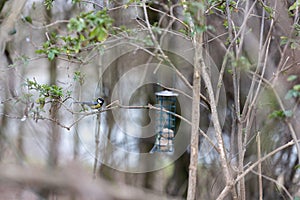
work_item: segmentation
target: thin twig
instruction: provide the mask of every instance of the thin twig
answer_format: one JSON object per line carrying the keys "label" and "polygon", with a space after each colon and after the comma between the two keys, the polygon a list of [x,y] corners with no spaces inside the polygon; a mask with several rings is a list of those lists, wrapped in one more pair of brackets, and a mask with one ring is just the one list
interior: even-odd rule
{"label": "thin twig", "polygon": [[95,154],[94,158],[93,173],[93,179],[96,179],[97,175],[97,170],[99,154],[99,150],[100,136],[101,119],[101,117],[100,113],[98,114],[97,115],[96,121],[95,124],[96,122],[95,135]]}
{"label": "thin twig", "polygon": [[101,9],[105,8],[104,7],[95,1],[84,0],[80,0],[80,2],[93,4],[94,5]]}
{"label": "thin twig", "polygon": [[143,8],[145,17],[145,22],[146,20],[148,30],[153,43],[154,43],[156,48],[158,49],[159,53],[161,53],[162,57],[165,61],[169,63],[176,73],[183,81],[188,87],[192,89],[192,87],[188,80],[184,77],[184,76],[176,67],[171,61],[161,48],[160,44],[158,42],[155,37],[150,24],[147,12],[146,2],[147,1],[143,0],[142,3]]}
{"label": "thin twig", "polygon": [[[258,183],[259,193],[259,200],[263,200],[263,192],[262,177],[262,172],[261,163],[259,163],[258,166],[258,181],[259,185]],[[257,157],[259,161],[261,158],[261,145],[260,136],[260,132],[258,132],[256,137],[257,147]]]}
{"label": "thin twig", "polygon": [[287,188],[282,184],[276,180],[263,174],[260,173],[262,172],[257,172],[253,170],[251,170],[251,172],[259,176],[260,177],[261,177],[274,183],[283,190],[290,199],[291,200],[295,199],[292,196],[289,192]]}
{"label": "thin twig", "polygon": [[[235,36],[231,41],[224,56],[224,57],[221,68],[218,81],[218,85],[216,93],[216,101],[218,104],[220,91],[221,87],[220,86],[222,85],[223,79],[224,74],[226,66],[228,59],[229,56],[230,58],[231,49],[234,44],[237,40],[242,32],[242,27],[246,26],[248,20],[244,20],[239,30]],[[255,0],[244,18],[244,19],[248,19],[252,11],[255,7],[257,0]]]}
{"label": "thin twig", "polygon": [[[160,83],[158,83],[156,84],[168,90],[172,91],[177,92],[185,96],[190,99],[192,99],[192,96],[189,95],[183,91],[179,89],[168,87]],[[200,97],[205,103],[205,104],[200,101],[200,104],[208,110],[210,110],[210,104],[208,99],[200,92]]]}
{"label": "thin twig", "polygon": [[[28,22],[26,24],[28,25],[33,29],[37,30],[46,29],[59,24],[64,23],[68,23],[71,21],[69,20],[56,20],[56,21],[46,25],[40,26],[36,26]],[[24,16],[23,17],[24,19]]]}
{"label": "thin twig", "polygon": [[[284,105],[282,101],[280,96],[274,87],[273,84],[263,77],[258,74],[256,74],[250,71],[250,73],[251,73],[257,76],[267,84],[272,90],[276,98],[281,110],[284,111],[286,110]],[[285,122],[287,125],[290,131],[290,133],[294,141],[297,141],[297,135],[295,131],[293,126],[289,120],[285,120]],[[295,144],[296,146],[298,158],[299,161],[300,159],[300,148],[299,143],[296,142]]]}
{"label": "thin twig", "polygon": [[[208,94],[210,101],[212,117],[212,122],[213,122],[216,133],[217,142],[219,151],[221,165],[224,175],[226,183],[226,187],[233,184],[233,178],[230,171],[227,158],[223,139],[221,126],[219,121],[217,107],[215,98],[212,85],[211,80],[204,66],[201,71],[204,82],[207,89]],[[234,188],[229,188],[233,190],[233,198],[237,198],[235,195],[236,193]]]}
{"label": "thin twig", "polygon": [[159,13],[167,16],[171,18],[172,20],[180,22],[180,25],[181,23],[184,27],[185,25],[185,28],[188,28],[188,25],[184,22],[178,18],[174,16],[162,11],[157,9],[150,6],[147,6],[148,9],[149,7],[149,9]]}
{"label": "thin twig", "polygon": [[227,196],[231,189],[234,185],[248,174],[260,163],[261,163],[270,157],[283,150],[293,145],[297,142],[300,142],[300,140],[296,141],[296,142],[292,140],[291,141],[281,146],[269,153],[265,156],[263,157],[259,160],[254,163],[248,168],[245,170],[244,170],[242,174],[238,175],[234,181],[234,183],[230,185],[226,185],[220,194],[217,199],[219,200],[223,199]]}
{"label": "thin twig", "polygon": [[[174,116],[180,119],[190,125],[193,123],[184,117],[180,115],[173,112],[171,112],[165,109],[161,109],[160,107],[156,107],[150,104],[149,104],[146,106],[127,106],[118,104],[118,107],[125,109],[150,109],[154,110],[161,111]],[[217,152],[219,153],[220,151],[219,149],[209,137],[203,130],[199,128],[199,131],[202,136],[204,136],[204,137]]]}

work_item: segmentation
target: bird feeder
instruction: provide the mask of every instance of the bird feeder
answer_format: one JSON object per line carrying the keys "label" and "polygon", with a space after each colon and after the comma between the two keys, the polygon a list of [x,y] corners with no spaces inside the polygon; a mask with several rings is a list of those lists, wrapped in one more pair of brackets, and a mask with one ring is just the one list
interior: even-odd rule
{"label": "bird feeder", "polygon": [[156,138],[155,143],[153,148],[153,152],[173,152],[174,150],[175,127],[175,122],[176,118],[174,115],[176,112],[176,98],[178,94],[171,91],[164,90],[166,91],[156,92],[156,103],[159,108],[159,109],[156,113]]}

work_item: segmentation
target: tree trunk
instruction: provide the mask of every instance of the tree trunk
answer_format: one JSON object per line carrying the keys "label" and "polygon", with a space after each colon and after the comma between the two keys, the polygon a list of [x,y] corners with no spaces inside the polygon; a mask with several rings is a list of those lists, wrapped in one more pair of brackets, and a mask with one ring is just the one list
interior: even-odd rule
{"label": "tree trunk", "polygon": [[193,19],[198,19],[204,26],[204,17],[201,9],[199,9],[197,15],[198,16],[191,16],[191,20],[190,24],[192,32],[195,32],[193,39],[193,44],[195,49],[194,62],[193,88],[192,112],[192,119],[191,142],[191,151],[190,158],[189,175],[188,192],[187,199],[192,200],[196,199],[197,172],[198,160],[199,133],[200,113],[200,102],[201,80],[201,68],[205,67],[202,66],[204,62],[202,49],[203,37],[203,32],[196,33],[195,28],[195,23],[194,25]]}

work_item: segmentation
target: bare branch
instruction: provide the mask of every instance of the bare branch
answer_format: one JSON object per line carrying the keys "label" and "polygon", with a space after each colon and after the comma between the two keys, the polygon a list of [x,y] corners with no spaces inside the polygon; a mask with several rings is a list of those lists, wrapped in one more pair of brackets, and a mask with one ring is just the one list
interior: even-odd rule
{"label": "bare branch", "polygon": [[[272,156],[281,151],[295,144],[295,141],[291,141],[281,146],[269,153],[265,156],[263,157],[259,160],[252,164],[250,167],[243,171],[243,173],[237,176],[232,185],[226,185],[217,199],[219,199],[220,200],[225,198],[228,194],[233,186],[239,181],[243,178],[255,168],[260,163],[261,163]],[[296,141],[296,142],[300,142],[300,140]]]}
{"label": "bare branch", "polygon": [[282,184],[276,180],[263,174],[260,173],[262,172],[257,172],[253,170],[251,170],[251,172],[259,176],[259,177],[263,177],[265,179],[270,181],[274,183],[285,192],[290,199],[291,200],[293,200],[294,199],[286,187]]}
{"label": "bare branch", "polygon": [[[261,163],[259,163],[258,166],[258,172],[259,176],[258,174],[259,195],[259,200],[263,200],[263,191],[262,178],[262,174]],[[261,158],[261,147],[260,132],[258,132],[256,137],[257,147],[257,157],[259,161]]]}

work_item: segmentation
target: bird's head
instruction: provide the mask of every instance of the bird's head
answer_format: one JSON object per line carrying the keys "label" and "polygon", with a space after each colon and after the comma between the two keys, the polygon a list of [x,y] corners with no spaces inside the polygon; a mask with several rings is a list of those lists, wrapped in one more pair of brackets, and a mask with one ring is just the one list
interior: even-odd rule
{"label": "bird's head", "polygon": [[102,106],[104,103],[104,99],[102,98],[98,98],[97,100],[97,104],[98,103]]}

